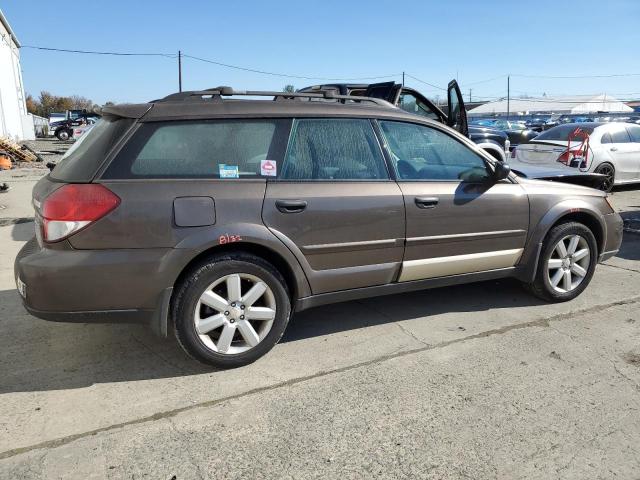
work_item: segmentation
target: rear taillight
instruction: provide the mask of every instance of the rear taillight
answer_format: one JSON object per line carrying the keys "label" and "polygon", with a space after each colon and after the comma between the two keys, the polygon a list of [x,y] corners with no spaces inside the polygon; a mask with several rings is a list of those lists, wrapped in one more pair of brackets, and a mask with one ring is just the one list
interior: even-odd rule
{"label": "rear taillight", "polygon": [[103,217],[117,207],[120,202],[120,198],[108,189],[100,184],[68,184],[56,190],[42,202],[43,232],[44,241],[55,242],[64,239],[86,227],[91,223]]}

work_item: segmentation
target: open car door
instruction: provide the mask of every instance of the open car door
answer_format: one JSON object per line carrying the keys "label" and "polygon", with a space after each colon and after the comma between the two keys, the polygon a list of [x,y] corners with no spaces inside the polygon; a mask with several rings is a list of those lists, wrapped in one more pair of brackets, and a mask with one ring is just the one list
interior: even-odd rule
{"label": "open car door", "polygon": [[448,105],[448,116],[447,125],[453,128],[468,138],[468,129],[467,116],[461,92],[456,80],[452,80],[448,85],[447,91]]}
{"label": "open car door", "polygon": [[382,99],[387,101],[393,105],[397,105],[402,86],[393,81],[378,83],[368,85],[364,96],[369,97]]}

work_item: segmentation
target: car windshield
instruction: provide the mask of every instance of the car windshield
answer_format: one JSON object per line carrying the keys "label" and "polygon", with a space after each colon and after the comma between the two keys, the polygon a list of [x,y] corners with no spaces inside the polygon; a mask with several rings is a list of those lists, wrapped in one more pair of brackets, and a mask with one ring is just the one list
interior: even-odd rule
{"label": "car windshield", "polygon": [[592,133],[595,127],[581,126],[573,124],[567,124],[554,127],[542,133],[535,138],[535,141],[543,140],[560,141],[567,141],[570,134],[571,134],[577,129],[579,129],[590,135]]}

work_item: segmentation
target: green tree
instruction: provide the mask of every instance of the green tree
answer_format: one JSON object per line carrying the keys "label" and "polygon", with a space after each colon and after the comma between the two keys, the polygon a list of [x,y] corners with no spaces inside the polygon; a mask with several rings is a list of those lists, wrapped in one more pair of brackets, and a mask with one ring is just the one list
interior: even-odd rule
{"label": "green tree", "polygon": [[294,85],[288,84],[283,87],[282,91],[288,93],[294,93],[295,91],[296,90]]}

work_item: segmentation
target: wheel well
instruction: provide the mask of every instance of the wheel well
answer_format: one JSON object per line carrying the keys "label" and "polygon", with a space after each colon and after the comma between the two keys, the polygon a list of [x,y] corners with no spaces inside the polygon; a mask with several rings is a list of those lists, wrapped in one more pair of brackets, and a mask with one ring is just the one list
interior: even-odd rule
{"label": "wheel well", "polygon": [[598,248],[598,255],[603,249],[604,233],[601,225],[597,219],[591,214],[584,212],[572,212],[561,217],[553,224],[549,231],[559,224],[571,222],[575,221],[583,224],[591,230],[595,237]]}
{"label": "wheel well", "polygon": [[215,254],[239,252],[248,253],[257,256],[270,263],[278,270],[285,280],[292,302],[298,297],[298,291],[295,274],[285,259],[278,253],[268,248],[258,244],[242,242],[229,243],[229,244],[214,246],[202,252],[195,257],[182,269],[175,282],[174,287],[179,283],[192,266]]}

